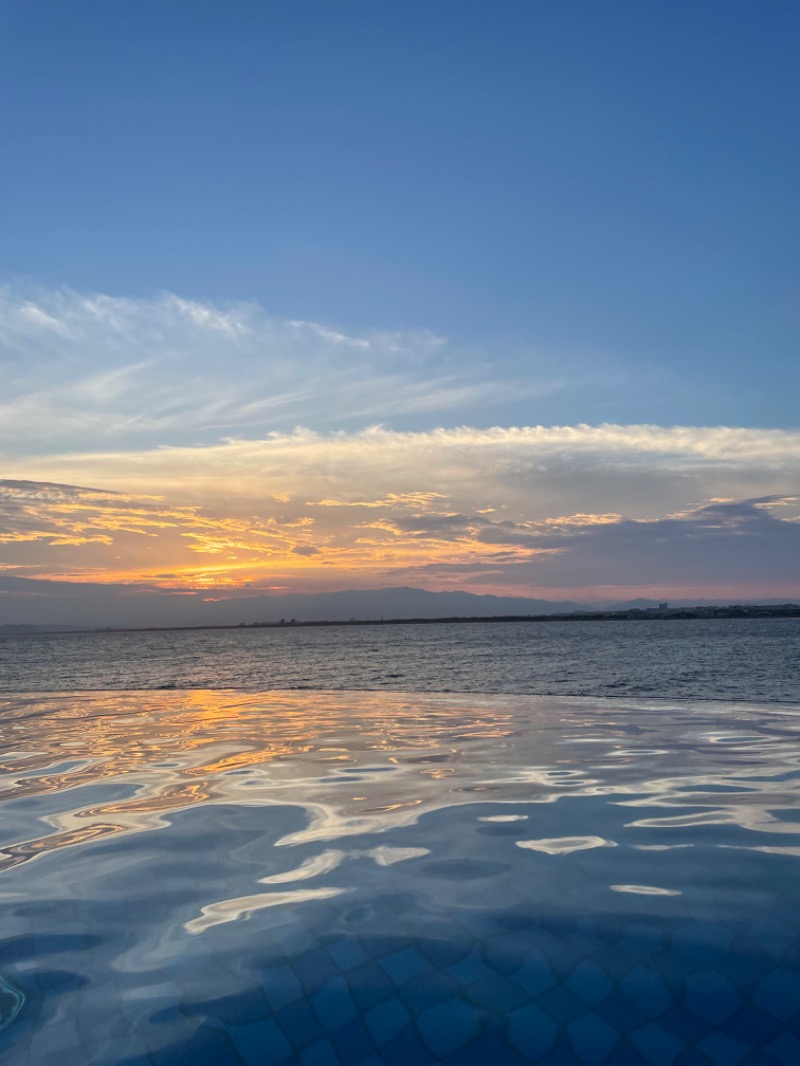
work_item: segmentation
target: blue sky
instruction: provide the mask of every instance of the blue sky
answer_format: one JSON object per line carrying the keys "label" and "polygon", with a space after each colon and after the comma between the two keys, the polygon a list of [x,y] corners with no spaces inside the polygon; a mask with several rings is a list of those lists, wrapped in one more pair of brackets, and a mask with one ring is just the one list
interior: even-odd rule
{"label": "blue sky", "polygon": [[[4,108],[3,273],[60,286],[134,296],[166,290],[204,300],[255,299],[275,315],[378,329],[433,329],[492,362],[501,376],[521,362],[552,360],[589,379],[593,369],[615,380],[612,389],[584,389],[534,409],[535,421],[621,420],[796,425],[797,348],[798,140],[794,132],[799,99],[796,56],[800,11],[794,2],[450,2],[136,3],[3,1],[0,73]],[[508,411],[517,420],[529,405]]]}
{"label": "blue sky", "polygon": [[[622,521],[651,523],[636,534],[662,536],[672,521],[708,523],[730,506],[730,533],[793,546],[797,520],[789,498],[800,493],[798,314],[798,5],[792,0],[595,0],[278,2],[0,0],[0,144],[0,360],[6,385],[0,401],[0,454],[10,481],[73,483],[183,507],[180,533],[198,554],[196,519],[271,522],[321,533],[314,543],[288,538],[307,569],[278,568],[281,587],[330,588],[332,580],[372,585],[437,566],[435,582],[542,594],[536,576],[575,599],[568,570],[586,536],[585,595],[619,584],[618,547],[633,544]],[[157,569],[94,517],[64,533],[55,510],[14,527],[15,495],[0,566],[21,578],[151,578]],[[746,566],[758,545],[708,585],[701,560],[680,569],[681,589],[770,591],[800,587],[794,549],[780,548],[771,573]],[[522,545],[567,518],[576,544],[525,570]],[[507,522],[509,557],[481,558],[489,513]],[[405,546],[383,573],[374,568],[381,544],[357,548],[366,527]],[[355,480],[327,467],[334,437],[351,451]],[[456,515],[471,515],[456,539],[424,537]],[[678,578],[665,573],[630,585],[666,594]],[[383,502],[383,532],[351,509]],[[231,575],[255,542],[240,533]],[[294,484],[284,470],[290,453],[303,459]],[[311,556],[329,551],[328,570],[312,573]],[[164,547],[172,574],[180,555],[172,541]]]}

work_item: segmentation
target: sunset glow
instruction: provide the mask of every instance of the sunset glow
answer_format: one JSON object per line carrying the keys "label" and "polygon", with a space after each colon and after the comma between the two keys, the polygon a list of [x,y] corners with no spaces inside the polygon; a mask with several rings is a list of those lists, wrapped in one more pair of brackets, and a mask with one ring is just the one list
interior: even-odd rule
{"label": "sunset glow", "polygon": [[[278,619],[288,596],[403,587],[592,604],[632,600],[800,598],[800,378],[789,249],[795,240],[794,57],[784,53],[794,25],[786,11],[757,19],[668,10],[614,23],[601,4],[579,14],[527,4],[485,10],[303,12],[244,4],[221,37],[186,7],[185,20],[155,6],[68,16],[45,0],[49,17],[32,17],[11,4],[1,79],[20,108],[7,114],[7,142],[22,146],[8,179],[0,296],[0,624],[68,623],[106,625]],[[121,39],[130,40],[130,59],[107,65]],[[680,91],[675,93],[674,57],[682,55]]]}

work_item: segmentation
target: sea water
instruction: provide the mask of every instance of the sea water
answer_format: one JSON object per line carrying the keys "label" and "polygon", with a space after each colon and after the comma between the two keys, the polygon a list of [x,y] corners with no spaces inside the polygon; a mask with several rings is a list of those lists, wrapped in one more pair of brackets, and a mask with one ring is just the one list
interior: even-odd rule
{"label": "sea water", "polygon": [[75,633],[0,637],[0,691],[184,688],[375,690],[701,698],[800,701],[800,619],[666,620],[644,621],[565,621],[502,623],[451,623],[330,627]]}
{"label": "sea water", "polygon": [[792,703],[377,693],[191,691],[7,695],[1,699],[3,747],[0,787],[0,1053],[11,1066],[265,1066],[269,1064],[550,1064],[794,1066],[800,1058],[800,705]]}

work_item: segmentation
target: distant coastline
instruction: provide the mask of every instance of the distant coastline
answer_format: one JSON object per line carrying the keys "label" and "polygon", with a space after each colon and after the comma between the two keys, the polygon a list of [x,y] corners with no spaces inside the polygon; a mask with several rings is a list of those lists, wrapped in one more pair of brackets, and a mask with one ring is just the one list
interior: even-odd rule
{"label": "distant coastline", "polygon": [[417,625],[534,622],[693,620],[727,619],[790,618],[800,617],[800,604],[788,603],[779,605],[707,605],[692,607],[629,608],[620,610],[580,611],[565,613],[497,615],[493,616],[458,616],[395,618],[360,618],[321,620],[283,619],[277,622],[253,622],[249,623],[148,626],[122,626],[85,628],[72,625],[0,624],[0,636],[30,636],[64,633],[85,634],[217,630],[318,628],[326,627]]}

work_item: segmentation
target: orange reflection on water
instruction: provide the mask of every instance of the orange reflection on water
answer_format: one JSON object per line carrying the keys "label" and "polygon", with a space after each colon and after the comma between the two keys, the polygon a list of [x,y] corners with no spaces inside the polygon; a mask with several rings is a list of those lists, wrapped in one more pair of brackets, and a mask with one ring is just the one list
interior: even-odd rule
{"label": "orange reflection on water", "polygon": [[0,853],[4,856],[0,862],[0,870],[13,867],[46,852],[89,842],[123,830],[124,826],[98,823],[84,828],[52,835],[28,842],[8,846]]}
{"label": "orange reflection on water", "polygon": [[[399,773],[359,782],[364,804],[356,814],[368,820],[392,814],[402,819],[424,803],[420,796],[408,794],[408,770],[420,781],[443,778],[453,770],[428,766],[459,756],[453,741],[454,718],[463,727],[463,707],[423,709],[417,700],[362,693],[355,700],[320,693],[247,695],[201,690],[179,692],[82,694],[21,700],[4,716],[7,750],[18,753],[0,763],[0,800],[51,795],[62,809],[41,818],[51,830],[37,838],[8,846],[0,854],[0,870],[48,852],[113,834],[157,828],[168,814],[197,804],[234,798],[237,803],[313,802],[356,763],[373,762],[376,752],[404,751],[406,757],[396,760]],[[315,833],[324,835],[326,823],[345,833],[340,815],[316,804],[312,818]],[[495,735],[484,727],[485,710],[471,716],[462,740]],[[80,803],[84,786],[115,786],[113,799]],[[244,783],[258,786],[245,792]],[[120,799],[120,787],[129,794]]]}
{"label": "orange reflection on water", "polygon": [[[615,809],[623,808],[628,826],[674,832],[697,825],[734,824],[757,833],[800,834],[799,824],[776,818],[771,809],[793,804],[800,772],[795,719],[770,718],[762,730],[757,713],[736,709],[743,722],[736,730],[730,704],[663,711],[631,704],[632,718],[617,709],[612,717],[601,701],[381,693],[242,693],[192,690],[176,692],[78,694],[0,698],[6,753],[0,766],[0,799],[48,798],[20,820],[29,839],[13,840],[0,853],[0,869],[112,835],[146,831],[168,825],[175,813],[205,803],[229,803],[236,807],[280,805],[302,807],[304,827],[284,833],[277,845],[337,841],[411,825],[427,812],[459,804],[517,802],[552,804],[566,797],[614,796]],[[772,836],[770,844],[792,846]]]}

